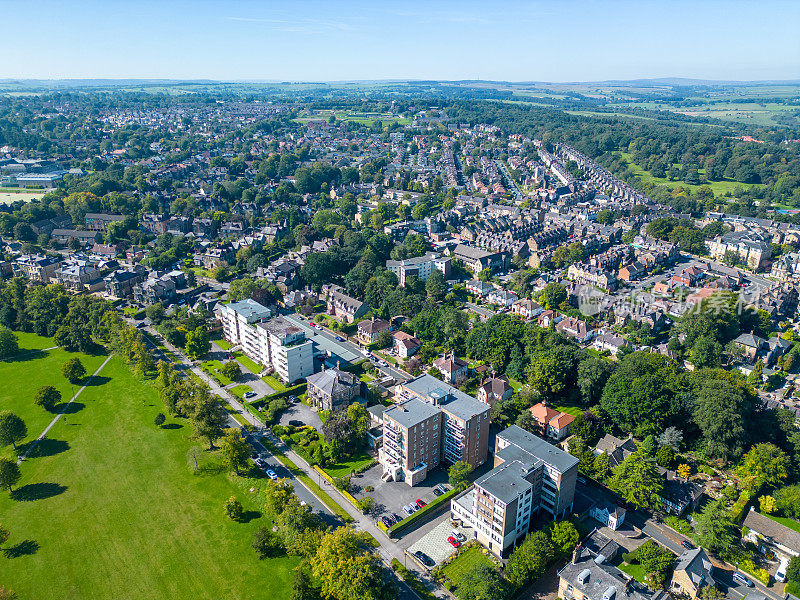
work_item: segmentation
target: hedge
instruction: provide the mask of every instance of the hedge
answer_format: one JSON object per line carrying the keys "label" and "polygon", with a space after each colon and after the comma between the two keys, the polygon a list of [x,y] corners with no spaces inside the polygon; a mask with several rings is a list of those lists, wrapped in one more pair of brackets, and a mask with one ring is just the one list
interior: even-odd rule
{"label": "hedge", "polygon": [[332,485],[356,508],[360,511],[362,510],[358,500],[353,497],[347,490],[343,490],[335,486],[332,478],[323,470],[316,465],[313,465],[313,469],[323,476],[328,482]]}
{"label": "hedge", "polygon": [[735,523],[739,523],[743,519],[752,499],[757,497],[763,485],[759,484],[752,490],[743,490],[737,500],[731,508],[729,512],[729,516]]}
{"label": "hedge", "polygon": [[759,567],[750,559],[744,559],[737,564],[738,567],[752,576],[766,586],[768,586],[770,581],[770,573],[764,569]]}
{"label": "hedge", "polygon": [[416,576],[404,566],[400,562],[397,558],[392,558],[391,565],[393,569],[408,586],[423,600],[435,600],[436,596],[430,592]]}
{"label": "hedge", "polygon": [[455,488],[435,499],[421,509],[397,523],[388,529],[388,535],[391,536],[401,530],[406,528],[415,522],[420,520],[434,509],[443,503],[449,501],[451,497],[463,491],[457,488]]}

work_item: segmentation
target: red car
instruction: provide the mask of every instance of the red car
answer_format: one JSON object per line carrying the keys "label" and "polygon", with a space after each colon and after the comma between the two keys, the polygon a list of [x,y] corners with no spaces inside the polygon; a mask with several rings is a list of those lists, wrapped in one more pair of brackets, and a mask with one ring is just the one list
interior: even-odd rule
{"label": "red car", "polygon": [[423,500],[419,499],[417,499],[416,502],[417,505],[420,509],[423,508],[427,505]]}
{"label": "red car", "polygon": [[454,548],[459,548],[460,544],[457,539],[453,536],[449,536],[446,541],[451,544]]}

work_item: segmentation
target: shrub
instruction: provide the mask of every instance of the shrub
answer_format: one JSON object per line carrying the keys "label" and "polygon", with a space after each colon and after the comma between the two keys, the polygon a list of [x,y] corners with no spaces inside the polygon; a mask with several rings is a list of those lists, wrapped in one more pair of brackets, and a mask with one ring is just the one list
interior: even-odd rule
{"label": "shrub", "polygon": [[365,486],[365,491],[369,493],[373,492],[374,491],[374,487],[372,485],[369,485]]}

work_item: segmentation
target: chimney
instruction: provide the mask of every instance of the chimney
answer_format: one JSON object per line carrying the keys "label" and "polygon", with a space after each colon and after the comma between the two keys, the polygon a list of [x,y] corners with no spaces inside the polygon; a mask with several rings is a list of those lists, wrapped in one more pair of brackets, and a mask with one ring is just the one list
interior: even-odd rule
{"label": "chimney", "polygon": [[581,549],[581,543],[579,542],[573,551],[572,556],[572,564],[577,564],[577,560]]}

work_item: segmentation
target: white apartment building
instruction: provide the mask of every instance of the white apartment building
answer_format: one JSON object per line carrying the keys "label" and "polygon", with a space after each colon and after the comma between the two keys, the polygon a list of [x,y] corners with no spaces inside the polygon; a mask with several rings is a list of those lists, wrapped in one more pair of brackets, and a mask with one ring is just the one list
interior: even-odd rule
{"label": "white apartment building", "polygon": [[283,382],[290,384],[314,374],[313,345],[310,340],[306,340],[304,331],[287,320],[280,316],[271,320],[258,323],[255,328],[258,340],[259,356],[253,359],[263,364],[271,366]]}
{"label": "white apartment building", "polygon": [[247,299],[240,301],[220,306],[220,312],[223,328],[223,337],[233,345],[239,345],[247,356],[257,361],[260,353],[260,346],[257,333],[254,324],[268,319],[271,315],[270,309],[251,299]]}
{"label": "white apartment building", "polygon": [[440,271],[446,278],[450,275],[451,269],[451,259],[432,252],[428,252],[423,256],[397,261],[389,259],[386,263],[386,268],[397,276],[400,285],[404,285],[407,277],[413,275],[417,276],[421,281],[426,281],[434,270]]}
{"label": "white apartment building", "polygon": [[475,530],[477,540],[498,557],[503,557],[529,532],[532,517],[542,511],[553,517],[562,516],[572,509],[578,470],[578,459],[517,426],[513,425],[497,435],[493,470],[476,480],[472,489],[451,501],[451,517],[463,521]]}

